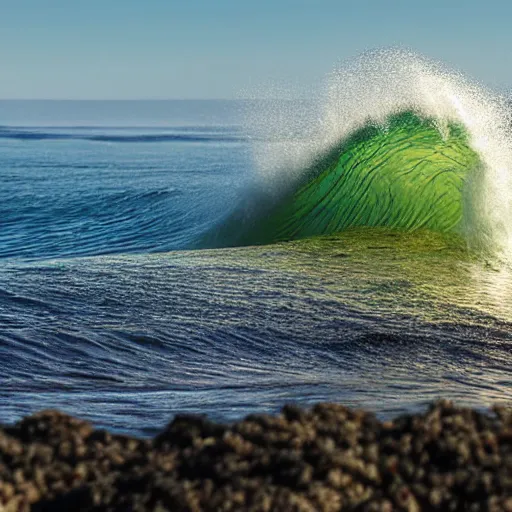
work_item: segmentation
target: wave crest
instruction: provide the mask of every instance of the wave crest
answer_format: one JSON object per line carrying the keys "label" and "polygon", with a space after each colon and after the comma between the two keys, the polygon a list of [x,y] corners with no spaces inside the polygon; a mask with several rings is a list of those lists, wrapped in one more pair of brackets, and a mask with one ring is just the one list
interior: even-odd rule
{"label": "wave crest", "polygon": [[[215,239],[221,244],[267,243],[277,239],[301,237],[335,232],[354,225],[383,225],[408,229],[425,227],[436,230],[461,232],[472,246],[482,247],[504,256],[512,255],[512,152],[511,113],[505,99],[431,61],[402,50],[388,50],[368,53],[331,73],[326,80],[319,114],[292,111],[272,117],[268,110],[259,113],[255,124],[277,142],[254,145],[255,158],[259,172],[255,189]],[[303,134],[282,141],[282,132]],[[372,157],[372,149],[378,143],[379,149]],[[303,127],[308,126],[306,140]],[[379,157],[387,163],[379,165]]]}

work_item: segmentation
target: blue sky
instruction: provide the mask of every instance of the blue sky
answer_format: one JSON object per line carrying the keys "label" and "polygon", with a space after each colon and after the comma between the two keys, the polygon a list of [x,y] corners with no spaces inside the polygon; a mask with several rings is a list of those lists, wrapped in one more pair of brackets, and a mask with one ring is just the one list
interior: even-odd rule
{"label": "blue sky", "polygon": [[0,0],[0,52],[2,71],[0,78],[0,98],[128,99],[133,98],[230,98],[242,95],[244,90],[256,91],[260,84],[292,84],[296,90],[308,91],[339,62],[356,56],[365,50],[393,46],[402,46],[444,63],[495,89],[506,91],[512,90],[512,2],[495,1],[337,0],[178,0]]}

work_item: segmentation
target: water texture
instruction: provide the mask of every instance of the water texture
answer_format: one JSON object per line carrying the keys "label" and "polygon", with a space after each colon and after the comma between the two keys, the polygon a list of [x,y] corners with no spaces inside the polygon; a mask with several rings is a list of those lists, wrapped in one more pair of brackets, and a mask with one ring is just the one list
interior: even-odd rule
{"label": "water texture", "polygon": [[366,55],[331,74],[316,101],[20,102],[0,102],[0,359],[0,422],[11,422],[40,408],[57,407],[111,429],[143,435],[155,434],[176,412],[201,412],[226,422],[255,411],[275,411],[287,402],[337,401],[374,410],[382,417],[420,409],[436,397],[448,397],[479,408],[511,400],[512,390],[511,165],[510,114],[501,98],[421,58],[398,51]]}

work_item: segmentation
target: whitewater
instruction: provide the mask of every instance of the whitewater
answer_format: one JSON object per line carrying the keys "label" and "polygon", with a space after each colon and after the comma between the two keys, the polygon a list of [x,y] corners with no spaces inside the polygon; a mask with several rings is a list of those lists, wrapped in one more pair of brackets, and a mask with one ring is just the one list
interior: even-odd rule
{"label": "whitewater", "polygon": [[59,408],[114,430],[150,436],[178,412],[202,412],[218,420],[236,420],[249,412],[276,411],[284,404],[332,401],[373,409],[382,417],[420,409],[435,397],[447,397],[478,408],[510,401],[512,360],[512,159],[511,110],[505,98],[430,60],[401,50],[373,51],[338,67],[322,83],[314,101],[241,100],[237,101],[80,102],[0,102],[0,355],[6,363],[0,379],[1,422],[8,423],[44,407]]}

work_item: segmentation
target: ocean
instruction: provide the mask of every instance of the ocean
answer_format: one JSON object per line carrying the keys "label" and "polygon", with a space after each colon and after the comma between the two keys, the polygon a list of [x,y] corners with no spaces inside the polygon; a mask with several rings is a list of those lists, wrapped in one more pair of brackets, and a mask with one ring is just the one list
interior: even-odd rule
{"label": "ocean", "polygon": [[[512,269],[508,259],[507,181],[492,189],[498,171],[493,174],[488,149],[475,134],[482,134],[459,112],[443,125],[427,107],[396,91],[404,105],[369,104],[379,121],[364,125],[369,113],[358,110],[358,119],[342,124],[350,101],[336,97],[344,105],[334,117],[305,102],[210,101],[0,101],[0,422],[9,423],[43,408],[57,408],[114,431],[146,436],[156,434],[176,413],[200,413],[221,421],[232,421],[254,412],[276,412],[286,403],[305,405],[327,400],[369,409],[383,418],[424,409],[431,400],[442,397],[483,409],[495,403],[510,403],[512,396]],[[322,134],[311,127],[321,115]],[[457,101],[464,103],[466,89],[462,89]]]}

